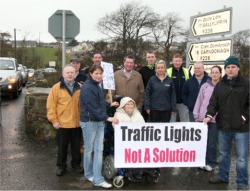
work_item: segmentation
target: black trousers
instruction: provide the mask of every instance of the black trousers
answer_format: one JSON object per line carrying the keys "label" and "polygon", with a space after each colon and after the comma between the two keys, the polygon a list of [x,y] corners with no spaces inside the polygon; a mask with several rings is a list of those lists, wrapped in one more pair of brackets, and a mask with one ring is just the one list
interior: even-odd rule
{"label": "black trousers", "polygon": [[143,117],[145,122],[148,122],[149,115],[148,114],[144,109],[144,105],[143,104],[141,113]]}
{"label": "black trousers", "polygon": [[150,110],[150,118],[151,122],[170,122],[171,115],[171,111],[162,111],[154,110]]}
{"label": "black trousers", "polygon": [[71,167],[75,168],[80,166],[81,160],[80,148],[80,144],[81,140],[82,132],[80,127],[76,128],[61,128],[57,130],[57,134],[58,150],[57,162],[57,166],[62,169],[66,169],[67,167],[67,156],[68,146],[70,142],[71,148],[71,154],[72,158],[71,163]]}

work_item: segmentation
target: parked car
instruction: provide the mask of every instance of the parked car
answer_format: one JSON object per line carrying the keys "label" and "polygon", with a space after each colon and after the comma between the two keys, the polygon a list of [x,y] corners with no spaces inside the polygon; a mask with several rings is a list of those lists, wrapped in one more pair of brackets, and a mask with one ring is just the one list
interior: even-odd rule
{"label": "parked car", "polygon": [[23,64],[19,64],[20,69],[22,77],[22,85],[24,88],[28,80],[28,76],[27,67],[22,65]]}
{"label": "parked car", "polygon": [[35,70],[31,68],[29,68],[28,70],[27,68],[28,73],[28,77],[31,78],[32,78],[35,72]]}
{"label": "parked car", "polygon": [[18,63],[16,59],[14,58],[0,57],[0,82],[1,94],[11,94],[13,98],[18,98],[19,93],[21,93],[22,89],[22,82],[21,67],[18,67]]}
{"label": "parked car", "polygon": [[45,67],[44,72],[56,72],[58,71],[54,68],[46,68]]}

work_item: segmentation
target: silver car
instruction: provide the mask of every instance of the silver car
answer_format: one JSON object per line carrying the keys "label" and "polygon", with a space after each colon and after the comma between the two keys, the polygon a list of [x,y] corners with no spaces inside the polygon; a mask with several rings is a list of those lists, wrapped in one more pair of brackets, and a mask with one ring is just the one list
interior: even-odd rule
{"label": "silver car", "polygon": [[13,98],[17,98],[20,92],[21,93],[22,91],[22,79],[21,73],[20,71],[21,69],[22,68],[18,67],[18,63],[16,59],[14,58],[0,57],[0,91],[2,95],[5,94],[11,94]]}
{"label": "silver car", "polygon": [[28,74],[27,67],[22,65],[23,64],[19,64],[21,75],[22,73],[22,85],[24,88],[28,80]]}

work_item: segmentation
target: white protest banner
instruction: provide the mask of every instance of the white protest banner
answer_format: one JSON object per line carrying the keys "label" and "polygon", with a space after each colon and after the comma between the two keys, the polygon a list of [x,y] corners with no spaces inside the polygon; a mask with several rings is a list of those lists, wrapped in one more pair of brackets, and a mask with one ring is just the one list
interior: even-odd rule
{"label": "white protest banner", "polygon": [[205,166],[205,160],[207,140],[207,126],[202,123],[195,122],[163,123],[131,123],[120,123],[115,126],[115,152],[114,156],[115,160],[115,167],[118,168],[163,167],[194,167]]}
{"label": "white protest banner", "polygon": [[103,88],[106,89],[115,90],[114,76],[113,65],[113,64],[105,62],[101,62],[101,65],[104,71],[103,74]]}

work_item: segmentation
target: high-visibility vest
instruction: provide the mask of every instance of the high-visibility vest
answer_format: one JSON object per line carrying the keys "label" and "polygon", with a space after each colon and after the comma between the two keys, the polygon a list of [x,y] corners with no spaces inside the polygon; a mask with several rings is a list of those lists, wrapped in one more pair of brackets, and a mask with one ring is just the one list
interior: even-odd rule
{"label": "high-visibility vest", "polygon": [[[185,80],[188,80],[189,78],[189,74],[188,69],[187,69],[183,67],[181,67],[183,71],[185,78]],[[167,70],[168,76],[172,78],[173,67],[172,67],[168,69]]]}

